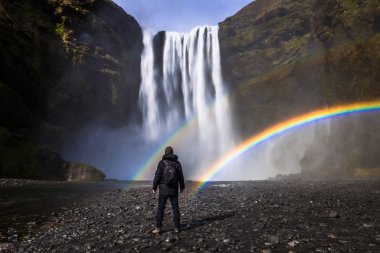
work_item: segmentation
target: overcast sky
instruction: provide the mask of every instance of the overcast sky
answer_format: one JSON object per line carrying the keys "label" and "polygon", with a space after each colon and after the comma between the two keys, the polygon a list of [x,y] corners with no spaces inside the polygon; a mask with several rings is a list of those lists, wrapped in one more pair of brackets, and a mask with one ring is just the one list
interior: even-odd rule
{"label": "overcast sky", "polygon": [[171,31],[186,32],[191,30],[191,28],[201,25],[216,25],[227,17],[231,16],[253,0],[115,0],[113,1],[123,8],[127,13],[135,17],[139,23],[144,28],[148,28],[154,31],[162,31],[160,30]]}

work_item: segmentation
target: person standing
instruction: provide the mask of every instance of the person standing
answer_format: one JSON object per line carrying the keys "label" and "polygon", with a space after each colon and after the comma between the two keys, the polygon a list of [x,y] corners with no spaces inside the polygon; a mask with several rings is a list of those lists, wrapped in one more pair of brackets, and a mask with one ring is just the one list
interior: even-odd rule
{"label": "person standing", "polygon": [[157,234],[161,232],[162,222],[163,222],[164,212],[167,200],[170,199],[171,204],[173,211],[173,219],[175,227],[175,232],[180,232],[180,215],[178,199],[178,186],[179,186],[181,194],[185,188],[184,178],[181,165],[178,160],[178,156],[173,153],[173,148],[169,146],[165,148],[165,153],[162,159],[158,164],[153,183],[153,191],[154,195],[157,191],[158,186],[159,188],[158,207],[156,217],[156,227],[151,233]]}

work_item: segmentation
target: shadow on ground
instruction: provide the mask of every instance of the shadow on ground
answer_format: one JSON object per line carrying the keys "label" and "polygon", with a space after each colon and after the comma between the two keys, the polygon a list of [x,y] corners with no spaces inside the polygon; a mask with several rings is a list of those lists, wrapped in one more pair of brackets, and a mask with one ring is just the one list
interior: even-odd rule
{"label": "shadow on ground", "polygon": [[235,214],[235,212],[226,212],[228,213],[223,213],[215,215],[209,216],[204,217],[199,219],[193,219],[189,222],[188,223],[186,222],[182,223],[182,230],[189,230],[208,224],[212,223],[216,221],[219,221],[233,217]]}

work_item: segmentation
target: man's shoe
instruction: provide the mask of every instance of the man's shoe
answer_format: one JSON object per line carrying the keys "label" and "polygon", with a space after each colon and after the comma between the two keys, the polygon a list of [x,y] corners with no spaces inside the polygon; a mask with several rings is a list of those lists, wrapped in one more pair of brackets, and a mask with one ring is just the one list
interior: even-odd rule
{"label": "man's shoe", "polygon": [[151,232],[154,234],[158,234],[162,231],[161,230],[160,228],[156,228]]}
{"label": "man's shoe", "polygon": [[179,228],[175,228],[175,232],[177,233],[181,232],[181,229]]}

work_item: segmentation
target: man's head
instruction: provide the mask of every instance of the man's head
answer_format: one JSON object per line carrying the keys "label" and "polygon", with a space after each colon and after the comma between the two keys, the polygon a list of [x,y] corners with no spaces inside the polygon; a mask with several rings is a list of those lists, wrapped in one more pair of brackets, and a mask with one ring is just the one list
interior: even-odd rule
{"label": "man's head", "polygon": [[169,146],[165,148],[165,155],[172,155],[173,153],[173,148],[170,146]]}

